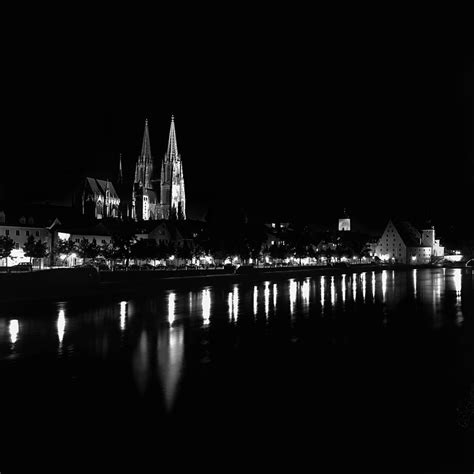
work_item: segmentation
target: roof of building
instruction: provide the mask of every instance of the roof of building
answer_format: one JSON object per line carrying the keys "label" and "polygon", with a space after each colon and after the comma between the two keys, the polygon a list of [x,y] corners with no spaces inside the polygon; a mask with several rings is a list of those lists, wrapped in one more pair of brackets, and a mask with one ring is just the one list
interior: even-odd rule
{"label": "roof of building", "polygon": [[115,198],[119,198],[119,197],[112,182],[110,181],[100,179],[91,177],[86,177],[85,179],[94,194],[100,194],[105,195],[107,187],[108,187],[111,197]]}
{"label": "roof of building", "polygon": [[392,219],[392,223],[397,230],[406,246],[411,247],[416,247],[421,245],[420,240],[421,236],[419,231],[410,223],[408,221],[404,221],[395,219]]}

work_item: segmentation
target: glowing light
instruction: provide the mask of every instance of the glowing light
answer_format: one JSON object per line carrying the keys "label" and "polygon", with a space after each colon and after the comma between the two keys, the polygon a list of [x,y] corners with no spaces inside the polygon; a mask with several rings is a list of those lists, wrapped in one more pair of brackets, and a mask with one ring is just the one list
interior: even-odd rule
{"label": "glowing light", "polygon": [[238,305],[239,301],[238,286],[236,285],[233,290],[233,316],[236,321],[238,318]]}
{"label": "glowing light", "polygon": [[383,270],[382,273],[382,291],[383,301],[384,303],[386,299],[387,281],[387,270]]}
{"label": "glowing light", "polygon": [[211,301],[210,290],[208,289],[203,289],[202,294],[202,306],[203,324],[208,326],[210,318]]}
{"label": "glowing light", "polygon": [[265,316],[268,317],[269,311],[269,303],[270,291],[269,286],[270,282],[267,281],[263,284],[265,285],[264,294],[264,302],[265,312]]}
{"label": "glowing light", "polygon": [[461,296],[462,282],[462,278],[461,269],[454,269],[454,282],[456,294],[457,298]]}
{"label": "glowing light", "polygon": [[172,255],[169,257],[169,261],[170,259],[171,261],[175,259],[175,257],[176,256]]}
{"label": "glowing light", "polygon": [[256,316],[258,311],[258,290],[257,286],[254,286],[253,295],[253,312],[254,316]]}
{"label": "glowing light", "polygon": [[65,315],[65,311],[64,309],[60,309],[58,314],[57,325],[57,331],[60,345],[62,343],[64,337],[66,322]]}
{"label": "glowing light", "polygon": [[346,297],[346,274],[342,274],[341,291],[342,289],[342,299],[343,303],[345,303]]}
{"label": "glowing light", "polygon": [[61,240],[68,240],[72,234],[63,232],[58,232],[58,238]]}
{"label": "glowing light", "polygon": [[366,274],[364,271],[362,274],[361,272],[362,290],[363,300],[365,303],[366,293]]}
{"label": "glowing light", "polygon": [[233,314],[233,296],[232,292],[229,292],[228,295],[228,310],[229,320],[232,320]]}
{"label": "glowing light", "polygon": [[303,301],[303,305],[308,306],[309,303],[310,289],[309,279],[306,279],[302,284],[301,288],[301,292]]}
{"label": "glowing light", "polygon": [[412,272],[413,279],[414,295],[416,299],[417,293],[417,269],[414,269]]}
{"label": "glowing light", "polygon": [[274,311],[276,310],[277,302],[277,284],[273,284],[273,305]]}
{"label": "glowing light", "polygon": [[121,301],[120,304],[120,328],[123,332],[124,328],[125,330],[126,320],[127,302],[125,301]]}
{"label": "glowing light", "polygon": [[357,287],[357,274],[355,273],[353,273],[352,278],[352,286],[353,300],[356,301]]}
{"label": "glowing light", "polygon": [[291,315],[293,315],[295,307],[296,300],[297,294],[297,285],[296,281],[293,280],[295,279],[290,279],[289,289],[290,299],[290,311]]}
{"label": "glowing light", "polygon": [[376,272],[372,271],[372,297],[373,301],[375,301],[375,297],[376,283],[376,278],[375,273]]}
{"label": "glowing light", "polygon": [[324,308],[325,300],[325,293],[324,295],[325,289],[325,277],[323,276],[321,276],[320,281],[320,287],[321,299],[321,303],[322,309]]}
{"label": "glowing light", "polygon": [[175,319],[175,301],[176,295],[173,291],[168,294],[168,322],[171,326],[172,325]]}
{"label": "glowing light", "polygon": [[331,304],[334,308],[335,304],[335,289],[334,276],[331,276],[330,293],[331,300]]}
{"label": "glowing light", "polygon": [[19,321],[15,319],[11,320],[10,319],[9,327],[9,331],[11,343],[15,344],[18,338],[19,330]]}

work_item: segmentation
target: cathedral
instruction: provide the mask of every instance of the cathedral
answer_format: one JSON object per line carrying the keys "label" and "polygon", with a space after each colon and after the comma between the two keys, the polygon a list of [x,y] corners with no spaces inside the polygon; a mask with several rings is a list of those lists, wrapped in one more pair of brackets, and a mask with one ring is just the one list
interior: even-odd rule
{"label": "cathedral", "polygon": [[146,120],[141,152],[136,165],[132,196],[131,217],[136,220],[178,219],[182,220],[186,219],[184,181],[181,157],[178,153],[174,118],[172,115],[167,151],[161,164],[161,169],[156,168],[151,152],[148,124]]}
{"label": "cathedral", "polygon": [[80,187],[74,194],[73,203],[83,214],[98,219],[110,217],[115,218],[139,220],[168,220],[173,219],[182,220],[186,219],[185,196],[184,181],[181,157],[178,153],[174,119],[172,115],[167,151],[160,166],[155,163],[151,151],[148,124],[146,119],[141,151],[136,163],[132,189],[127,186],[123,178],[121,155],[119,159],[119,172],[116,187],[110,181],[87,177],[83,182]]}

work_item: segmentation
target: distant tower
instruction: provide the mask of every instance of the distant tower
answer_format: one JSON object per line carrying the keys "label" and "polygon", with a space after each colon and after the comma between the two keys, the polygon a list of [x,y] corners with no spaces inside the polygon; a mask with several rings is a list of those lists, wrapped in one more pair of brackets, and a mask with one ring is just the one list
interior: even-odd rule
{"label": "distant tower", "polygon": [[122,157],[120,153],[119,155],[119,167],[117,180],[117,184],[122,185],[123,183],[123,176],[122,161]]}
{"label": "distant tower", "polygon": [[148,121],[146,120],[141,152],[136,163],[132,197],[132,218],[139,220],[157,219],[157,194],[153,182],[154,174],[153,161],[151,153],[148,125]]}
{"label": "distant tower", "polygon": [[163,219],[178,219],[182,220],[186,219],[185,200],[185,195],[184,180],[181,157],[178,153],[174,119],[172,115],[167,152],[162,163],[161,174],[161,188],[159,217]]}
{"label": "distant tower", "polygon": [[347,214],[346,211],[345,207],[344,209],[344,213],[343,218],[340,218],[338,224],[338,230],[341,231],[350,231],[351,229],[351,224],[350,219]]}

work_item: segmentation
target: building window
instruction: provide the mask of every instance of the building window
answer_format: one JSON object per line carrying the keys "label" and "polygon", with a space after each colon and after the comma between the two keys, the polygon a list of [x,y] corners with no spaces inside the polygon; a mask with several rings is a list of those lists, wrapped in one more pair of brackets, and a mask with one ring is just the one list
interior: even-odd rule
{"label": "building window", "polygon": [[19,247],[19,243],[15,243],[15,249],[17,249],[18,251]]}
{"label": "building window", "polygon": [[26,233],[26,236],[29,236],[29,231],[27,229]]}
{"label": "building window", "polygon": [[102,244],[105,244],[106,243],[105,239],[102,239]]}
{"label": "building window", "polygon": [[9,229],[6,229],[5,231],[5,235],[8,236],[10,232]]}
{"label": "building window", "polygon": [[37,232],[36,230],[36,236],[39,236],[40,235],[38,230]]}
{"label": "building window", "polygon": [[20,234],[20,230],[16,230],[16,235],[19,236]]}

